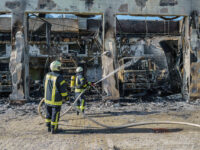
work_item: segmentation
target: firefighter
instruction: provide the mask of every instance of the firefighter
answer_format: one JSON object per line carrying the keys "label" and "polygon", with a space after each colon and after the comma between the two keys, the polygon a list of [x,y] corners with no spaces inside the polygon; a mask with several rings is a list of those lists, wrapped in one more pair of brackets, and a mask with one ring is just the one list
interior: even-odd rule
{"label": "firefighter", "polygon": [[[76,72],[75,87],[75,98],[77,98],[81,92],[83,92],[86,87],[87,89],[88,85],[91,85],[91,82],[87,82],[83,75],[83,68],[81,67],[77,67]],[[83,93],[77,102],[76,107],[77,105],[77,109],[78,109],[82,112],[84,113],[85,107],[85,97]],[[79,113],[77,110],[77,115],[79,115]]]}
{"label": "firefighter", "polygon": [[53,61],[50,65],[50,68],[52,72],[47,73],[44,79],[44,85],[45,89],[44,90],[45,94],[44,95],[46,107],[46,125],[48,128],[48,132],[50,132],[53,134],[57,132],[58,130],[58,123],[60,115],[61,106],[63,102],[64,101],[69,100],[67,89],[67,85],[66,82],[61,74],[61,62],[57,61]]}
{"label": "firefighter", "polygon": [[75,75],[71,76],[70,86],[71,92],[74,92],[75,88],[75,76],[73,76]]}

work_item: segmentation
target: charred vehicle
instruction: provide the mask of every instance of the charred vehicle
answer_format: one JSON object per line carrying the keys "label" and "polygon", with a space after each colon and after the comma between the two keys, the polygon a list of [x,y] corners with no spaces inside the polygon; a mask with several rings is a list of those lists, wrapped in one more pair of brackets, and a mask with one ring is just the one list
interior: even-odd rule
{"label": "charred vehicle", "polygon": [[119,61],[120,66],[126,65],[129,62],[133,60],[134,60],[135,63],[127,67],[123,67],[125,68],[118,72],[119,84],[119,86],[121,90],[121,96],[125,96],[129,94],[137,93],[142,92],[140,93],[145,93],[150,90],[154,89],[161,88],[162,84],[166,82],[168,75],[167,71],[165,70],[160,70],[158,66],[155,63],[152,57],[144,57],[140,58],[136,57],[123,57],[125,58],[121,58]]}

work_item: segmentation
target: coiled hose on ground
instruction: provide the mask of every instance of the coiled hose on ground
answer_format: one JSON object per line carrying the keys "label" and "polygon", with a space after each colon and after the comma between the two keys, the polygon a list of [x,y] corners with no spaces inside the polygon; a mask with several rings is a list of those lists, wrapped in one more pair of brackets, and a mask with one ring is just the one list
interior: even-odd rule
{"label": "coiled hose on ground", "polygon": [[[83,113],[78,109],[77,109],[75,105],[78,100],[81,96],[81,95],[85,93],[86,89],[76,98],[76,99],[72,105],[62,114],[61,113],[61,117],[65,115],[71,108],[73,108],[81,114],[83,115],[83,117],[100,126],[105,128],[112,129],[119,129],[138,126],[144,125],[155,124],[175,124],[186,125],[200,128],[200,125],[192,123],[184,122],[167,121],[163,121],[147,122],[133,123],[121,125],[119,126],[111,126],[100,123]],[[44,97],[40,102],[38,108],[38,112],[40,116],[44,119],[45,119],[45,115],[44,117],[41,112],[41,107],[44,102]]]}

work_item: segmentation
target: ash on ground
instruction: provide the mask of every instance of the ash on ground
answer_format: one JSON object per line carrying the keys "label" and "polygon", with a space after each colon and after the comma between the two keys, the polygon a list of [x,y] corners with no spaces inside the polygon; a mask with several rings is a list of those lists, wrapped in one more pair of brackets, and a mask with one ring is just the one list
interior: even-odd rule
{"label": "ash on ground", "polygon": [[[94,96],[95,97],[90,97],[86,104],[86,113],[100,113],[98,112],[105,113],[115,113],[120,116],[120,113],[127,113],[138,114],[142,115],[154,113],[159,113],[172,111],[179,112],[187,110],[188,111],[192,111],[199,110],[200,108],[200,99],[196,99],[191,101],[188,103],[182,100],[182,98],[181,94],[174,94],[176,95],[171,95],[163,97],[154,96],[150,96],[135,98],[127,98],[113,101],[111,100],[101,100]],[[12,118],[13,117],[14,118],[18,116],[29,116],[29,117],[38,115],[37,110],[38,105],[42,97],[38,98],[31,98],[31,100],[23,105],[10,105],[9,103],[9,99],[3,96],[0,100],[0,115],[8,115]],[[68,108],[71,103],[73,102],[69,103],[64,103],[62,109],[66,109],[66,105]]]}

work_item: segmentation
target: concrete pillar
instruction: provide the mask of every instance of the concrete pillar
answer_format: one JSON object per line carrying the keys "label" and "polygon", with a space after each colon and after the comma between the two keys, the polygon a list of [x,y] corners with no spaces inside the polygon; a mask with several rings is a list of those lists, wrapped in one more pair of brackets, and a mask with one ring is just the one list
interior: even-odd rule
{"label": "concrete pillar", "polygon": [[[104,54],[102,57],[102,63],[103,77],[104,77],[114,71],[117,67],[117,53],[115,37],[116,31],[116,17],[113,13],[111,8],[109,9],[107,9],[103,16],[103,46]],[[106,94],[105,100],[106,99],[118,99],[119,97],[118,81],[117,76],[116,74],[115,74],[111,76],[104,80],[103,80],[102,84],[103,90]]]}
{"label": "concrete pillar", "polygon": [[199,78],[200,62],[198,61],[200,57],[200,39],[199,22],[200,20],[198,11],[193,11],[191,14],[191,28],[190,26],[191,32],[190,38],[191,52],[191,76],[190,93],[190,97],[195,98],[199,98],[200,96],[200,89],[199,87],[200,83]]}
{"label": "concrete pillar", "polygon": [[19,7],[15,8],[12,12],[11,27],[12,27],[11,32],[12,49],[10,58],[10,62],[9,66],[11,74],[12,80],[12,92],[10,95],[10,99],[12,103],[19,103],[23,102],[28,99],[29,95],[29,84],[28,86],[29,78],[28,80],[29,68],[28,48],[27,45],[27,34],[28,34],[26,30],[28,29],[26,25],[27,25],[27,18],[24,14],[25,5],[25,1],[21,0],[20,3]]}
{"label": "concrete pillar", "polygon": [[189,32],[189,17],[185,17],[184,20],[184,29],[185,27],[184,34],[184,38],[182,43],[183,45],[183,70],[182,91],[182,96],[185,101],[189,101],[190,99],[190,43],[189,39],[190,41]]}

